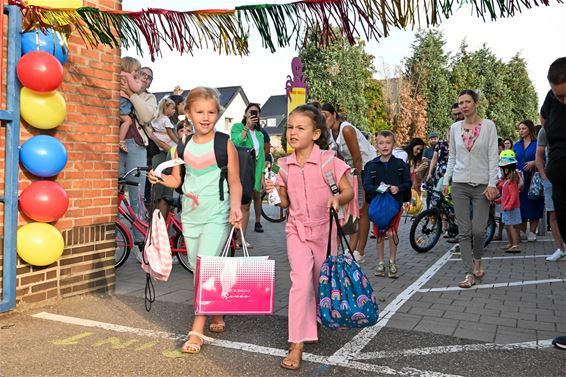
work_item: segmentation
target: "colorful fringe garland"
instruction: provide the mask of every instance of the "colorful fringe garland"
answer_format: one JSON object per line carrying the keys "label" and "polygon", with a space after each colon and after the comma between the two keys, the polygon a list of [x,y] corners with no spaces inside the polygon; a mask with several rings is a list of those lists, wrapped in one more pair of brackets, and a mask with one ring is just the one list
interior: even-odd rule
{"label": "colorful fringe garland", "polygon": [[450,16],[454,7],[470,6],[473,13],[482,18],[489,15],[492,20],[502,17],[509,17],[521,12],[521,7],[529,8],[533,6],[548,5],[550,0],[341,0],[305,0],[284,4],[267,4],[240,6],[233,10],[203,10],[182,12],[153,8],[138,12],[116,11],[106,11],[90,7],[74,9],[58,9],[29,6],[23,0],[10,0],[10,4],[20,6],[29,29],[36,27],[51,28],[68,35],[75,30],[89,46],[96,47],[101,44],[115,48],[136,48],[138,54],[143,55],[141,40],[145,39],[152,60],[161,55],[161,44],[181,53],[192,53],[195,49],[212,48],[220,53],[243,55],[248,54],[248,40],[250,25],[254,26],[262,38],[263,46],[273,51],[278,47],[290,46],[294,42],[295,48],[312,44],[324,49],[340,34],[353,45],[358,37],[377,39],[388,35],[391,27],[403,29],[424,26],[434,26]]}

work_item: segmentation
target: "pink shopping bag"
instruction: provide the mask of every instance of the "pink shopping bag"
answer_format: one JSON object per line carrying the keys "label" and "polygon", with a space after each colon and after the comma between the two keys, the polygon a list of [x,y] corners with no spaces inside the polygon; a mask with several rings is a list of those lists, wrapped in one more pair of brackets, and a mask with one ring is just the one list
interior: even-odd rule
{"label": "pink shopping bag", "polygon": [[196,314],[228,314],[233,315],[272,314],[274,302],[274,275],[275,271],[274,260],[270,260],[266,257],[250,257],[245,244],[245,240],[242,239],[244,253],[244,257],[227,257],[229,245],[234,229],[233,227],[224,250],[220,257],[198,256],[196,266],[194,307]]}

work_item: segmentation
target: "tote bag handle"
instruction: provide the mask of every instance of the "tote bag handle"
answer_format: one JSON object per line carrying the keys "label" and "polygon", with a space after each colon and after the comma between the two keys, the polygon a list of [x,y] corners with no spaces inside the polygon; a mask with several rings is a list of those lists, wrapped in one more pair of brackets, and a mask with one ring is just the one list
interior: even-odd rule
{"label": "tote bag handle", "polygon": [[[342,248],[342,253],[345,254],[346,250],[350,251],[350,247],[347,240],[343,230],[340,224],[336,210],[332,206],[330,209],[330,214],[329,231],[327,249],[327,259],[331,254],[332,230],[333,223],[336,223],[337,230],[338,234],[341,248]],[[353,258],[353,254],[350,252]]]}
{"label": "tote bag handle", "polygon": [[[232,226],[230,231],[225,245],[221,254],[219,255],[222,257],[228,257],[233,235],[235,231],[235,226]],[[244,236],[244,232],[240,229],[240,232],[242,240],[242,246],[243,256],[246,257],[250,257],[248,249]]]}

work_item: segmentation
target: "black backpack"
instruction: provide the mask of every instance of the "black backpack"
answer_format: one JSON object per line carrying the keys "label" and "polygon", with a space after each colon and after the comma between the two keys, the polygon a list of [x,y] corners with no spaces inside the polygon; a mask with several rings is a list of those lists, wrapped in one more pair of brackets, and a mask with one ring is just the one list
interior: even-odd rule
{"label": "black backpack", "polygon": [[[253,192],[255,183],[255,172],[256,164],[255,151],[253,148],[237,147],[240,170],[240,179],[242,186],[242,204],[247,204],[251,202]],[[221,132],[215,132],[214,139],[214,149],[217,165],[221,170],[219,182],[219,197],[222,202],[224,199],[223,182],[228,179],[228,160],[227,143],[230,138],[228,135]],[[191,139],[193,135],[189,135],[184,143],[180,139],[177,149],[177,153],[178,157],[183,158],[185,148],[187,144]],[[183,195],[182,188],[186,172],[184,163],[181,166],[181,185],[176,190],[179,194]]]}

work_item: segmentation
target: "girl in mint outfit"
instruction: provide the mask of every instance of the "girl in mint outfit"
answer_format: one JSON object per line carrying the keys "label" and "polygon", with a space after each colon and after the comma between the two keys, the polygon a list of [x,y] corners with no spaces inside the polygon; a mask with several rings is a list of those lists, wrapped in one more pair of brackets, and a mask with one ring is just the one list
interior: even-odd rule
{"label": "girl in mint outfit", "polygon": [[[182,215],[183,233],[189,254],[189,262],[194,268],[197,256],[218,256],[228,236],[229,224],[239,227],[242,219],[241,204],[242,188],[239,177],[238,153],[230,139],[227,143],[228,159],[228,180],[224,184],[224,197],[230,200],[220,201],[218,184],[220,175],[214,152],[214,126],[218,118],[220,107],[217,92],[212,88],[198,87],[190,91],[186,101],[185,114],[192,121],[195,133],[186,146],[182,157],[185,162],[186,172],[182,189],[184,194],[182,198]],[[205,340],[212,340],[203,334],[207,316],[195,315],[189,337],[182,348],[182,352],[191,353],[198,353]],[[159,180],[151,170],[148,177],[151,184],[159,183],[167,187],[176,188],[181,185],[180,166],[174,166],[171,175],[162,174]],[[214,316],[208,329],[212,332],[223,332],[226,327],[222,315]]]}
{"label": "girl in mint outfit", "polygon": [[[251,148],[255,148],[256,156],[255,183],[253,197],[253,201],[261,201],[261,192],[264,185],[265,154],[264,147],[264,137],[259,128],[259,119],[260,109],[258,104],[251,103],[246,107],[245,115],[241,123],[234,124],[231,131],[231,139],[236,146]],[[251,202],[242,206],[243,217],[242,222],[242,230],[245,234],[249,220]],[[256,225],[258,221],[256,217]]]}

